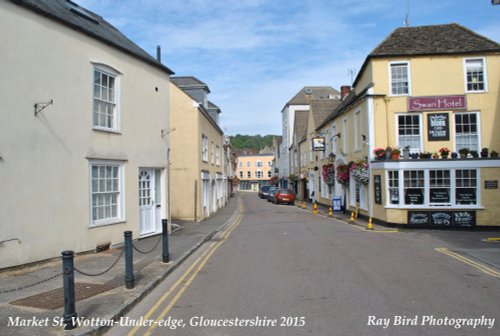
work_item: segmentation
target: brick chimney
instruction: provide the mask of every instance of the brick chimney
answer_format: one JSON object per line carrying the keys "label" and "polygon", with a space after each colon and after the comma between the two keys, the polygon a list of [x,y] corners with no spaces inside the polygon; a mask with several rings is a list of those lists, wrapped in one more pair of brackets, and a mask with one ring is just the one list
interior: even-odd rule
{"label": "brick chimney", "polygon": [[343,85],[345,86],[341,86],[340,91],[341,89],[341,100],[345,100],[344,99],[351,91],[351,87],[347,85]]}

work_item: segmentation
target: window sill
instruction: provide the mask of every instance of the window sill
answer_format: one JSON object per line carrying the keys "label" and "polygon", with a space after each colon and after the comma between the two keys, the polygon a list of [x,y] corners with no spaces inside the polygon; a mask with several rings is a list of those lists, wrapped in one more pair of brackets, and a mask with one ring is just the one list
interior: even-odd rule
{"label": "window sill", "polygon": [[97,132],[109,133],[114,134],[120,135],[122,134],[120,130],[109,129],[107,128],[94,127],[91,129]]}
{"label": "window sill", "polygon": [[112,218],[108,219],[105,219],[92,222],[89,226],[89,228],[95,228],[112,225],[118,224],[122,224],[126,222],[126,220],[121,218]]}

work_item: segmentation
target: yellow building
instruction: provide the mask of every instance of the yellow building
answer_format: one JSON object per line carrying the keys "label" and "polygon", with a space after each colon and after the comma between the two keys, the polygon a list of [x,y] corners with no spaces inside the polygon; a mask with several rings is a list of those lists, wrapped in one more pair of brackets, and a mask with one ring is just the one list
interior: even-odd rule
{"label": "yellow building", "polygon": [[[349,210],[385,223],[441,227],[500,226],[500,219],[498,179],[500,175],[500,160],[491,157],[492,151],[500,151],[500,108],[499,104],[500,70],[500,45],[457,24],[399,28],[392,33],[367,56],[349,94],[343,98],[342,103],[316,131],[330,134],[332,140],[328,149],[335,157],[336,178],[340,167],[351,166],[349,185],[336,184],[331,187],[334,194],[345,195],[343,202]],[[442,152],[463,152],[469,150],[468,158],[459,159],[443,158]],[[386,147],[398,148],[395,159],[385,159]],[[471,158],[484,148],[489,148],[489,158]],[[366,159],[366,163],[353,166],[348,164]],[[319,200],[327,205],[331,202],[331,197]],[[436,158],[424,158],[430,155]]]}
{"label": "yellow building", "polygon": [[274,155],[270,154],[252,154],[248,155],[241,155],[237,157],[237,162],[236,175],[240,181],[239,189],[244,190],[257,191],[261,185],[268,185],[270,180],[273,176],[273,165]]}
{"label": "yellow building", "polygon": [[224,142],[223,132],[218,124],[219,109],[207,100],[208,86],[194,77],[171,77],[170,94],[170,127],[169,134],[171,146],[170,159],[170,166],[171,216],[176,219],[189,220],[201,220],[213,214],[227,202],[228,195],[227,178],[225,173]]}

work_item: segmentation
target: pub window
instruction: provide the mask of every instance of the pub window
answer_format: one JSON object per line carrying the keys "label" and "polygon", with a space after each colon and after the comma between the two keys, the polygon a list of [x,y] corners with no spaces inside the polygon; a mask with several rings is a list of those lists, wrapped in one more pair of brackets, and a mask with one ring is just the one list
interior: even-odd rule
{"label": "pub window", "polygon": [[470,170],[455,170],[455,181],[456,191],[455,197],[457,206],[458,204],[477,205],[477,170],[472,169]]}
{"label": "pub window", "polygon": [[404,172],[404,181],[403,181],[405,200],[405,204],[410,205],[419,205],[424,204],[424,170],[409,170]]}
{"label": "pub window", "polygon": [[389,193],[389,200],[391,204],[399,204],[399,172],[397,171],[388,171],[388,181],[389,185],[388,189]]}
{"label": "pub window", "polygon": [[455,113],[454,117],[455,121],[455,133],[456,151],[457,151],[463,148],[467,148],[471,150],[479,151],[478,118],[478,113],[472,112],[467,112],[463,113]]}
{"label": "pub window", "polygon": [[411,153],[417,153],[421,151],[421,116],[417,114],[399,114],[397,118],[398,124],[398,144],[400,148],[403,148],[409,146]]}
{"label": "pub window", "polygon": [[441,204],[450,204],[450,170],[429,170],[429,199],[430,205]]}

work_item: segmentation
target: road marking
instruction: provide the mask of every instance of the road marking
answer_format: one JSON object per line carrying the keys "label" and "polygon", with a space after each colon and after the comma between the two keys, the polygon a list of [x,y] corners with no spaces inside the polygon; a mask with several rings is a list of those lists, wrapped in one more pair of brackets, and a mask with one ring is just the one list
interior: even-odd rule
{"label": "road marking", "polygon": [[451,251],[446,248],[436,248],[437,251],[445,254],[455,259],[463,262],[471,266],[484,273],[497,278],[500,278],[500,272],[497,271],[492,268],[489,267],[481,264],[471,259],[465,257],[457,253]]}
{"label": "road marking", "polygon": [[500,238],[487,238],[482,241],[491,242],[500,242]]}
{"label": "road marking", "polygon": [[[207,249],[188,269],[175,284],[171,286],[167,292],[162,296],[144,316],[144,320],[148,320],[158,309],[163,302],[174,292],[180,283],[181,283],[192,273],[191,276],[184,284],[166,307],[156,319],[152,325],[147,329],[144,335],[150,335],[158,325],[158,323],[172,308],[205,265],[213,254],[218,248],[218,247],[224,243],[232,232],[240,223],[243,217],[243,206],[240,198],[239,205],[239,214],[233,223],[221,233],[220,241],[211,243]],[[133,336],[142,326],[135,326],[128,334],[128,336]],[[192,270],[198,265],[196,269],[193,273]]]}

